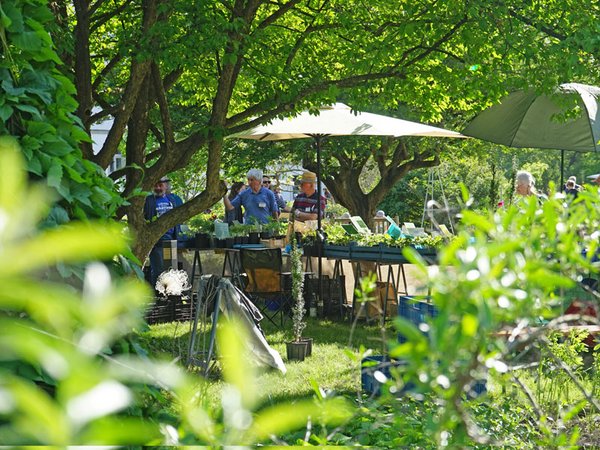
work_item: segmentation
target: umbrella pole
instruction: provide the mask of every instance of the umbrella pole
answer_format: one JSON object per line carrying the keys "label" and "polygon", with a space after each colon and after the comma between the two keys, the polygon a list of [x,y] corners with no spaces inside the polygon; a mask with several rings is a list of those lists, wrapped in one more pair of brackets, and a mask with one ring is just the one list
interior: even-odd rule
{"label": "umbrella pole", "polygon": [[318,224],[316,236],[318,243],[319,241],[318,250],[318,280],[319,302],[324,305],[322,282],[322,262],[323,242],[323,238],[321,218],[321,144],[323,136],[321,135],[314,135],[316,148],[317,164],[317,169],[316,173],[317,177],[317,193],[318,197],[317,202],[317,224]]}
{"label": "umbrella pole", "polygon": [[560,167],[560,191],[562,191],[564,185],[563,181],[564,171],[564,159],[565,149],[561,150]]}

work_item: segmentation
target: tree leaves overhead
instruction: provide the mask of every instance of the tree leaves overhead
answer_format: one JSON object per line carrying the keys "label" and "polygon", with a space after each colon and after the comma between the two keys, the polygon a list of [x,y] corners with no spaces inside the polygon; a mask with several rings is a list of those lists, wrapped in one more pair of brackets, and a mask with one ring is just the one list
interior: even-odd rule
{"label": "tree leaves overhead", "polygon": [[[61,57],[67,62],[66,73],[73,74],[77,84],[78,114],[86,129],[93,123],[110,115],[116,119],[102,152],[94,156],[84,144],[85,156],[106,168],[117,150],[125,151],[129,166],[119,174],[127,177],[122,195],[132,203],[121,211],[140,236],[145,225],[140,215],[141,202],[132,197],[142,190],[149,190],[156,179],[189,165],[198,151],[206,151],[204,195],[184,214],[191,216],[208,207],[223,194],[218,170],[235,158],[224,153],[224,136],[266,121],[343,98],[354,108],[367,110],[376,103],[384,113],[397,110],[400,104],[414,113],[417,119],[435,124],[452,116],[463,122],[510,90],[530,85],[549,90],[560,81],[585,81],[597,74],[598,37],[595,19],[599,6],[590,0],[579,3],[569,0],[514,5],[480,0],[466,3],[458,0],[396,1],[331,0],[327,1],[298,0],[260,1],[183,0],[131,2],[95,2],[87,9],[75,2],[55,10]],[[152,241],[173,224],[166,217],[144,240]],[[101,107],[101,112],[90,114],[93,106]]]}

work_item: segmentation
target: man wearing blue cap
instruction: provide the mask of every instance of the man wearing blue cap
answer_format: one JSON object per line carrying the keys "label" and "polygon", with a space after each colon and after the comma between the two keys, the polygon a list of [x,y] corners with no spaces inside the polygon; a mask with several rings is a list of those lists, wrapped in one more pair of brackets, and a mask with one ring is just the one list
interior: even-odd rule
{"label": "man wearing blue cap", "polygon": [[[153,194],[146,196],[144,207],[144,218],[148,221],[155,220],[167,212],[176,207],[181,206],[183,202],[179,196],[168,192],[170,179],[163,177],[154,185]],[[163,241],[168,240],[176,240],[180,231],[180,225],[177,225],[166,232],[155,245],[152,249],[149,256],[150,262],[150,283],[154,289],[158,278],[163,269]]]}

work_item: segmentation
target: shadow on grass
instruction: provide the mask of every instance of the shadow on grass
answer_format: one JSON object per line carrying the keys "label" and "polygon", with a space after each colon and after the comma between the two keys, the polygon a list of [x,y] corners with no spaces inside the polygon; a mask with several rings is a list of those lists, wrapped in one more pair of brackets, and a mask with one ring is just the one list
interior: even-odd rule
{"label": "shadow on grass", "polygon": [[[395,340],[395,334],[390,323],[386,323],[385,335],[382,335],[381,328],[377,325],[358,323],[352,332],[352,323],[309,318],[303,336],[313,338],[316,345],[335,344],[343,348],[358,349],[361,345],[367,348],[371,348],[377,351],[381,349],[384,340]],[[187,355],[191,331],[190,322],[174,322],[153,325],[138,334],[141,344],[154,355],[162,354],[185,359]],[[272,346],[282,345],[293,339],[292,326],[291,320],[287,320],[283,327],[278,327],[267,320],[263,320],[260,324],[268,343]],[[208,347],[210,328],[210,323],[203,333],[198,334],[198,343],[202,342]]]}
{"label": "shadow on grass", "polygon": [[[273,349],[279,352],[287,368],[287,374],[283,375],[276,370],[259,370],[254,382],[250,382],[261,396],[263,406],[272,405],[289,400],[312,398],[315,394],[313,385],[315,384],[321,389],[354,398],[360,390],[360,356],[358,350],[362,346],[381,352],[383,340],[380,327],[376,325],[358,323],[354,330],[350,322],[336,322],[309,318],[303,336],[313,338],[313,355],[302,362],[287,361],[285,342],[293,340],[291,319],[281,329],[265,320],[261,324],[268,342]],[[182,366],[186,366],[187,355],[190,335],[190,322],[151,325],[148,330],[139,334],[139,340],[152,356],[170,359],[176,358]],[[219,402],[222,381],[217,377],[209,377],[209,384],[206,398],[216,407]],[[210,328],[198,335],[197,351],[208,348]],[[389,323],[386,327],[386,340],[395,340],[395,335]]]}

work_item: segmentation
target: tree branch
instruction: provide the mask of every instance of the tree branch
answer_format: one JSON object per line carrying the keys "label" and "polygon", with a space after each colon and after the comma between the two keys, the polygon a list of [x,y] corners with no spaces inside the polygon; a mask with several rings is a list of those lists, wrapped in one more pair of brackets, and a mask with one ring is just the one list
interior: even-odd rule
{"label": "tree branch", "polygon": [[567,36],[559,33],[553,29],[543,24],[537,23],[530,19],[516,12],[512,7],[508,9],[510,16],[534,28],[543,32],[549,36],[557,39],[563,41],[567,39]]}
{"label": "tree branch", "polygon": [[165,150],[167,152],[173,152],[175,146],[174,131],[164,87],[158,66],[154,61],[151,65],[152,83],[154,87],[154,92],[159,108],[163,127]]}
{"label": "tree branch", "polygon": [[[136,105],[137,97],[144,81],[148,75],[150,70],[150,60],[139,61],[133,57],[131,65],[130,76],[114,119],[113,125],[110,130],[103,146],[99,153],[94,156],[94,161],[103,168],[107,167],[112,159],[124,134],[127,124]],[[147,32],[156,23],[157,17],[157,7],[156,0],[145,0],[142,7],[144,14],[143,18],[142,31]]]}
{"label": "tree branch", "polygon": [[402,64],[403,67],[408,67],[423,59],[431,53],[438,51],[441,45],[449,40],[462,26],[468,22],[467,16],[465,16],[450,28],[450,30],[437,40],[433,45],[429,47],[425,47],[425,51],[416,56],[411,60],[405,63],[402,63],[404,57],[393,67],[396,68]]}
{"label": "tree branch", "polygon": [[116,64],[122,60],[122,54],[117,54],[105,65],[92,84],[92,89],[96,90],[102,80],[116,65]]}
{"label": "tree branch", "polygon": [[[96,31],[100,27],[106,23],[111,19],[117,16],[125,10],[133,0],[124,0],[123,4],[111,11],[102,14],[92,18],[90,30],[92,32]],[[105,0],[99,0],[95,3],[100,3]]]}
{"label": "tree branch", "polygon": [[[389,78],[394,76],[403,77],[400,73],[392,71],[387,72],[382,72],[356,75],[337,80],[329,80],[307,87],[299,92],[293,102],[280,102],[277,95],[272,99],[258,103],[242,112],[234,115],[227,119],[225,126],[232,127],[227,131],[231,134],[243,131],[264,123],[283,113],[288,112],[293,110],[296,102],[309,96],[326,90],[333,86],[341,88],[348,88],[356,86],[366,82]],[[248,122],[235,126],[238,122],[254,117],[254,119]],[[265,113],[263,113],[274,105],[279,105]],[[261,116],[255,117],[262,112]]]}
{"label": "tree branch", "polygon": [[263,29],[273,23],[300,2],[302,0],[290,0],[284,4],[277,10],[272,14],[266,18],[258,25],[256,29],[252,34],[259,29]]}

